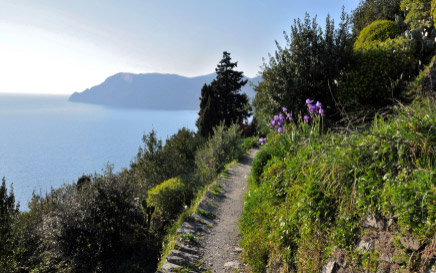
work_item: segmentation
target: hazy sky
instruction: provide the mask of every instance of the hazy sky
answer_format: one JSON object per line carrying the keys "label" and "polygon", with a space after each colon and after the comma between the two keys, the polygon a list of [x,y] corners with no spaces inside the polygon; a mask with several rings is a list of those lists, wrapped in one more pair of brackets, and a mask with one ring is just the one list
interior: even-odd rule
{"label": "hazy sky", "polygon": [[319,24],[324,26],[325,18],[328,13],[338,22],[343,4],[348,12],[358,5],[359,0],[214,0],[51,0],[0,0],[0,92],[15,93],[35,93],[70,94],[101,83],[107,77],[118,72],[148,73],[149,72],[172,73],[188,76],[196,76],[212,73],[222,56],[222,51],[229,51],[233,60],[238,62],[238,69],[251,78],[257,75],[263,58],[275,50],[275,39],[284,45],[283,31],[289,31],[294,19],[303,18],[306,11],[312,16],[317,15]]}

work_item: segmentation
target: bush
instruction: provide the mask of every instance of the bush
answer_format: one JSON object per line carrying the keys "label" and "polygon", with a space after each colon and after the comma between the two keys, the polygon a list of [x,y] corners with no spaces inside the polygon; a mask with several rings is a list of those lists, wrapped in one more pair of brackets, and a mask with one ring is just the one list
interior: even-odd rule
{"label": "bush", "polygon": [[166,180],[175,177],[179,177],[183,181],[185,181],[191,177],[194,172],[195,166],[195,153],[197,149],[203,142],[203,138],[199,135],[197,135],[192,131],[186,128],[178,129],[178,132],[167,139],[163,150],[164,154],[164,163],[166,172],[164,176]]}
{"label": "bush", "polygon": [[132,162],[130,166],[134,174],[136,180],[143,186],[145,191],[157,185],[166,179],[167,179],[167,171],[165,168],[165,157],[163,149],[162,141],[158,139],[154,130],[153,130],[148,134],[144,134],[142,139],[145,147],[140,147],[137,154],[136,158]]}
{"label": "bush", "polygon": [[377,20],[395,20],[396,16],[401,15],[401,11],[400,4],[401,0],[361,0],[357,8],[352,12],[353,33],[356,37],[366,26]]}
{"label": "bush", "polygon": [[18,228],[18,223],[19,207],[15,203],[15,197],[12,189],[8,194],[5,180],[3,177],[0,189],[0,272],[14,272],[18,270],[17,265],[17,259],[20,251],[19,247]]}
{"label": "bush", "polygon": [[155,270],[159,254],[160,244],[159,235],[147,230],[145,223],[145,216],[138,201],[138,190],[132,182],[127,171],[115,176],[109,168],[104,175],[95,175],[91,182],[82,185],[79,190],[75,185],[64,186],[51,192],[44,199],[36,195],[29,205],[29,212],[23,214],[25,257],[23,262],[29,271],[40,269],[44,272],[150,272]]}
{"label": "bush", "polygon": [[131,169],[137,182],[142,188],[142,192],[146,193],[150,189],[168,179],[174,177],[178,177],[185,181],[190,179],[194,172],[195,164],[195,153],[197,149],[203,141],[202,136],[197,135],[192,131],[182,127],[178,132],[167,139],[164,146],[161,140],[157,139],[156,133],[154,130],[143,136],[144,147],[140,148],[136,157],[131,164]]}
{"label": "bush", "polygon": [[360,33],[354,45],[354,49],[358,51],[366,49],[370,46],[375,42],[382,42],[388,39],[392,39],[401,33],[401,29],[397,23],[393,21],[383,20],[377,20],[372,23],[363,29]]}
{"label": "bush", "polygon": [[409,24],[411,29],[414,29],[422,27],[430,28],[433,24],[433,20],[431,16],[431,0],[401,0],[401,8],[406,14],[405,22]]}
{"label": "bush", "polygon": [[252,181],[257,184],[259,183],[261,175],[263,171],[264,166],[266,165],[269,159],[271,159],[271,154],[268,150],[268,146],[263,146],[258,152],[254,158],[252,163],[250,176]]}
{"label": "bush", "polygon": [[397,96],[400,90],[401,82],[408,79],[414,73],[417,63],[415,56],[415,46],[414,42],[402,37],[392,39],[388,39],[382,42],[373,42],[356,50],[350,67],[342,79],[339,87],[338,96],[341,101],[346,103],[355,102],[363,104],[379,104],[386,100]]}
{"label": "bush", "polygon": [[250,149],[258,146],[258,138],[254,136],[252,137],[247,137],[243,139],[242,146],[243,150],[247,151],[250,150]]}
{"label": "bush", "polygon": [[431,3],[431,15],[434,21],[434,25],[436,28],[436,19],[435,21],[436,15],[436,0],[432,0]]}
{"label": "bush", "polygon": [[227,128],[222,124],[214,128],[213,136],[198,150],[195,157],[195,161],[198,175],[200,176],[200,180],[204,183],[209,183],[224,167],[229,162],[242,156],[244,152],[241,145],[241,132],[238,125],[234,124]]}
{"label": "bush", "polygon": [[148,192],[147,203],[148,204],[156,208],[156,212],[164,221],[168,221],[176,219],[179,214],[183,210],[185,202],[185,194],[186,188],[179,178],[172,178],[165,181],[152,189]]}
{"label": "bush", "polygon": [[328,17],[323,31],[317,23],[315,19],[311,19],[307,14],[304,20],[296,20],[291,28],[291,32],[289,36],[285,34],[287,45],[283,48],[277,44],[277,49],[274,55],[269,55],[269,61],[264,63],[262,70],[263,81],[255,88],[256,94],[253,104],[255,111],[255,118],[258,122],[260,131],[266,135],[268,128],[269,120],[271,116],[285,106],[296,116],[303,110],[306,99],[310,97],[324,102],[328,110],[334,107],[331,92],[336,93],[337,83],[343,71],[345,65],[349,63],[352,52],[351,38],[349,20],[344,12],[339,27],[335,29],[333,21]]}

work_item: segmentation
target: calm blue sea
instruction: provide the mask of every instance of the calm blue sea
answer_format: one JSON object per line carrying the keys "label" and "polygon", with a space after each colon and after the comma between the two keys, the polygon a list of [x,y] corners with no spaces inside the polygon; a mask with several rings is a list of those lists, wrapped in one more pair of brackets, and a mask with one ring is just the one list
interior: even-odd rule
{"label": "calm blue sea", "polygon": [[0,94],[0,177],[4,176],[9,187],[12,182],[17,201],[21,204],[21,210],[25,210],[34,190],[38,194],[49,192],[51,187],[57,188],[64,183],[71,183],[83,174],[88,174],[96,172],[101,173],[108,163],[113,164],[116,172],[128,166],[142,144],[142,135],[154,129],[163,141],[169,136],[176,133],[178,129],[184,127],[195,130],[196,111],[161,111],[116,109],[86,104],[70,103],[67,96],[27,95],[10,95]]}

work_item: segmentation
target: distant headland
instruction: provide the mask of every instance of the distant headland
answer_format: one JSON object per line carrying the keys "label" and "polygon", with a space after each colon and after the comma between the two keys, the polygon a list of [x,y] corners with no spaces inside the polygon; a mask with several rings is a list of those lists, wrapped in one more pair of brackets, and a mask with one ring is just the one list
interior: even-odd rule
{"label": "distant headland", "polygon": [[[114,107],[129,108],[137,108],[159,110],[199,110],[199,102],[201,88],[205,84],[210,84],[216,76],[216,73],[195,77],[186,77],[174,74],[168,74],[150,73],[144,74],[122,73],[117,73],[98,85],[80,92],[76,92],[69,97],[69,101],[76,102],[102,105]],[[254,98],[253,84],[256,85],[261,81],[261,76],[253,78],[246,78],[249,82],[242,88],[242,92],[247,94],[250,99]]]}

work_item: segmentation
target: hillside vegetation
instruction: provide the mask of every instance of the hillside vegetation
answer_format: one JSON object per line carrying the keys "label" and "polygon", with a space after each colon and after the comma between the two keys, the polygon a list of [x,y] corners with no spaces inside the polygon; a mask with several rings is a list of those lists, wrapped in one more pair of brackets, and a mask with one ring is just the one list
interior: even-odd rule
{"label": "hillside vegetation", "polygon": [[[29,211],[20,212],[12,190],[8,191],[4,178],[0,188],[0,273],[27,272],[109,272],[113,273],[138,272],[153,272],[157,270],[159,260],[174,242],[173,232],[181,222],[192,214],[201,195],[228,163],[242,156],[253,142],[247,141],[243,145],[241,127],[245,125],[247,114],[240,119],[227,112],[225,119],[219,120],[205,137],[198,133],[183,128],[162,143],[154,131],[143,135],[143,143],[129,167],[115,174],[109,164],[103,174],[84,175],[75,183],[53,189],[44,196],[34,194],[32,200],[28,203]],[[237,95],[246,98],[232,110],[248,108],[248,100],[246,95],[239,95],[241,86],[232,81],[242,81],[242,72],[233,72],[234,65],[228,68],[221,64],[224,72],[231,75],[237,73],[241,77],[220,79],[213,89],[220,92],[220,97],[230,102]],[[230,61],[229,53],[225,52],[226,60]],[[216,103],[209,99],[207,105]],[[221,75],[217,68],[217,78]],[[232,83],[236,88],[228,88]],[[200,118],[204,111],[200,111]]]}
{"label": "hillside vegetation", "polygon": [[[177,227],[192,211],[202,192],[215,178],[228,162],[241,156],[253,143],[253,137],[242,141],[242,131],[247,135],[257,132],[261,148],[254,160],[240,225],[245,259],[252,272],[434,272],[436,257],[436,150],[435,62],[436,36],[435,25],[436,0],[362,0],[350,16],[344,12],[337,27],[329,16],[323,29],[308,15],[302,20],[296,19],[289,34],[285,34],[286,46],[278,46],[261,67],[262,81],[256,86],[252,109],[246,96],[239,93],[246,82],[241,72],[233,70],[238,64],[230,61],[230,53],[225,52],[216,70],[217,79],[202,87],[197,133],[183,129],[162,143],[153,132],[144,135],[143,144],[129,168],[115,174],[109,165],[104,174],[84,175],[75,183],[53,190],[45,196],[35,195],[29,204],[29,212],[21,212],[15,203],[13,191],[8,191],[4,179],[0,189],[0,272],[151,272],[156,269],[159,258],[170,250]],[[253,108],[255,113],[252,124],[245,123]]]}
{"label": "hillside vegetation", "polygon": [[[378,1],[367,0],[361,2],[350,18],[344,14],[339,29],[335,30],[328,18],[324,33],[318,28],[315,20],[296,21],[286,47],[280,47],[263,68],[264,81],[256,88],[255,115],[263,136],[258,143],[263,145],[253,162],[249,188],[240,225],[243,237],[241,244],[244,249],[244,257],[253,272],[427,272],[434,267],[436,255],[436,109],[434,102],[434,87],[428,84],[434,77],[435,33],[430,7],[434,10],[436,2],[408,0]],[[333,52],[342,52],[336,61],[337,71],[331,68],[324,50],[329,49]],[[349,32],[348,22],[354,22],[353,32]],[[302,51],[308,52],[309,59],[303,58]],[[319,73],[316,79],[310,78]]]}

